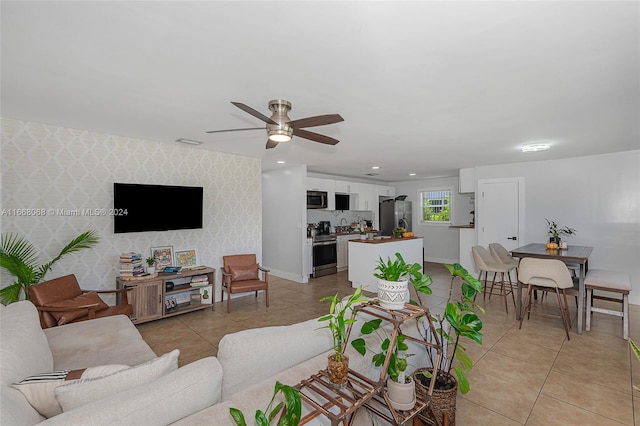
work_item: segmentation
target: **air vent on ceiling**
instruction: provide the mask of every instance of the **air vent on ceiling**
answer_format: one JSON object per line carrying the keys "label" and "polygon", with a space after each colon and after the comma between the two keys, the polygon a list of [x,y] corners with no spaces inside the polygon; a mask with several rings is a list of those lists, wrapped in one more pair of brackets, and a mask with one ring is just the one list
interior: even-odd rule
{"label": "air vent on ceiling", "polygon": [[364,175],[369,176],[376,176],[379,174],[377,173],[367,173]]}

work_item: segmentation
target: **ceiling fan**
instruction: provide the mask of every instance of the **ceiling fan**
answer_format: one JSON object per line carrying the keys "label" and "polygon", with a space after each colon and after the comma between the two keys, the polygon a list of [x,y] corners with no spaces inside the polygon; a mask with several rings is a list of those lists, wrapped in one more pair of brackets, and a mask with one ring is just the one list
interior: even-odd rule
{"label": "ceiling fan", "polygon": [[230,102],[235,106],[266,123],[266,127],[244,128],[220,130],[208,131],[205,133],[215,133],[250,130],[266,129],[268,134],[268,140],[266,145],[266,149],[274,148],[281,142],[288,142],[294,135],[300,137],[324,144],[333,145],[337,144],[339,141],[333,138],[303,129],[307,127],[312,127],[326,125],[345,121],[339,114],[330,114],[313,116],[295,120],[291,120],[287,114],[291,109],[292,104],[288,101],[280,99],[270,100],[268,105],[269,109],[272,113],[271,117],[267,117],[258,111],[240,102]]}

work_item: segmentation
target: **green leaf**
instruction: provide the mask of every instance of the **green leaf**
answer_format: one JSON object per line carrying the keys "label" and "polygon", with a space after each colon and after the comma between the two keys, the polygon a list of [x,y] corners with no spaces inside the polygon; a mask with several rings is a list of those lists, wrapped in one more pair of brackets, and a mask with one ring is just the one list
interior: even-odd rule
{"label": "green leaf", "polygon": [[352,347],[359,353],[364,356],[366,353],[366,343],[364,339],[362,338],[357,338],[359,339],[354,339],[351,343]]}
{"label": "green leaf", "polygon": [[246,423],[242,412],[239,410],[235,408],[230,408],[229,410],[232,418],[236,426],[246,426]]}
{"label": "green leaf", "polygon": [[366,322],[361,328],[361,333],[366,335],[370,334],[376,330],[379,329],[380,325],[381,325],[382,319],[376,319]]}
{"label": "green leaf", "polygon": [[462,348],[458,348],[456,351],[455,356],[456,359],[464,369],[468,371],[469,370],[473,367],[473,362],[471,358],[469,356]]}
{"label": "green leaf", "polygon": [[261,410],[257,410],[255,414],[255,419],[256,425],[261,426],[269,426],[269,421],[266,416]]}
{"label": "green leaf", "polygon": [[454,366],[454,370],[456,374],[458,381],[459,389],[462,394],[466,394],[470,389],[470,386],[466,372],[458,366]]}

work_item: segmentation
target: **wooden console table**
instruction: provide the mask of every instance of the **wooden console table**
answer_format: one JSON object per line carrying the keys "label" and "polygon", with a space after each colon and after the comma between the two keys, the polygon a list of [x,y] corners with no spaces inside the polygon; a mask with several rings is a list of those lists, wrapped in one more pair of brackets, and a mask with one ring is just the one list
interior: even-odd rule
{"label": "wooden console table", "polygon": [[[196,269],[183,270],[182,272],[175,274],[158,273],[151,276],[132,279],[116,278],[116,288],[121,289],[130,289],[128,297],[129,301],[133,306],[132,322],[136,324],[177,315],[198,310],[209,308],[213,310],[213,303],[204,303],[200,290],[208,288],[209,301],[213,302],[215,294],[215,268],[201,267]],[[206,275],[208,284],[204,286],[192,287],[189,282],[191,278],[200,275]],[[179,304],[174,308],[166,309],[165,299],[184,297],[185,302]],[[166,290],[166,282],[175,281],[186,279],[187,283],[177,285],[171,290]]]}
{"label": "wooden console table", "polygon": [[[379,306],[378,302],[374,300],[354,307],[352,319],[360,312],[387,321],[393,325],[388,352],[378,380],[374,381],[349,368],[347,388],[341,389],[335,389],[330,384],[327,370],[322,370],[294,386],[299,392],[303,402],[312,407],[312,411],[301,419],[300,425],[304,425],[313,419],[321,415],[327,417],[330,421],[332,426],[336,426],[341,423],[346,425],[359,408],[363,407],[392,424],[399,425],[404,425],[425,409],[431,410],[431,400],[429,396],[423,397],[416,395],[416,405],[412,410],[404,411],[398,411],[392,408],[385,386],[390,355],[395,344],[395,340],[400,333],[400,326],[407,321],[415,319],[423,315],[427,318],[432,335],[435,336],[436,342],[432,343],[405,335],[405,339],[410,340],[436,350],[435,375],[442,356],[442,347],[429,313],[424,309],[414,305],[406,304],[404,309],[398,310],[388,310]],[[432,380],[428,394],[431,395],[436,381]],[[350,334],[353,322],[347,328],[347,341]],[[440,420],[434,415],[438,424]]]}

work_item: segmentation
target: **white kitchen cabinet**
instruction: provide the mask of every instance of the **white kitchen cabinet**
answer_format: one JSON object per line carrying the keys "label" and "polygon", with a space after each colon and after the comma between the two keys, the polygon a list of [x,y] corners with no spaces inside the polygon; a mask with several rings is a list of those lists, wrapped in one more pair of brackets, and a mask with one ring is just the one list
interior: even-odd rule
{"label": "white kitchen cabinet", "polygon": [[351,189],[351,185],[352,183],[347,181],[335,180],[334,189],[336,193],[350,194],[352,192]]}
{"label": "white kitchen cabinet", "polygon": [[459,193],[475,193],[475,168],[465,168],[463,169],[459,169]]}
{"label": "white kitchen cabinet", "polygon": [[357,210],[368,211],[372,209],[371,196],[371,189],[372,185],[363,183],[353,182],[351,184],[351,194],[355,197],[354,202],[354,209]]}
{"label": "white kitchen cabinet", "polygon": [[354,234],[352,235],[345,235],[337,236],[337,270],[342,271],[348,269],[348,254],[348,241],[357,239],[361,239],[359,234]]}

